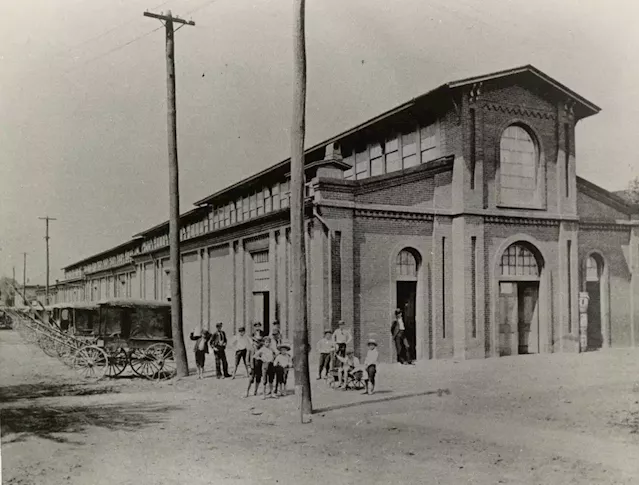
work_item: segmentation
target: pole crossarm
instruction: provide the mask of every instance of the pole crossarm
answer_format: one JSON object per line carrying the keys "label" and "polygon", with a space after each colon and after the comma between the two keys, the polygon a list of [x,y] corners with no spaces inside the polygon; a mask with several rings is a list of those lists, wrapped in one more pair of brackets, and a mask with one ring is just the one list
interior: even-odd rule
{"label": "pole crossarm", "polygon": [[169,15],[159,14],[152,13],[147,11],[143,13],[144,16],[154,18],[165,21],[171,21],[175,23],[179,23],[187,25],[195,26],[195,22],[191,20],[188,21],[180,18],[181,17],[175,17],[170,14]]}

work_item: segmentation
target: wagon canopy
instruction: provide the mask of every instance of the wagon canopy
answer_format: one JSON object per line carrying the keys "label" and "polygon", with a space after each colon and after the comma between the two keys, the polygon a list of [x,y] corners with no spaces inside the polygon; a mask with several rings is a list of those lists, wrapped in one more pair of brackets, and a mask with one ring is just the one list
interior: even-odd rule
{"label": "wagon canopy", "polygon": [[106,337],[117,334],[126,339],[151,340],[171,340],[170,304],[164,302],[141,300],[120,299],[99,302],[101,319],[101,331]]}

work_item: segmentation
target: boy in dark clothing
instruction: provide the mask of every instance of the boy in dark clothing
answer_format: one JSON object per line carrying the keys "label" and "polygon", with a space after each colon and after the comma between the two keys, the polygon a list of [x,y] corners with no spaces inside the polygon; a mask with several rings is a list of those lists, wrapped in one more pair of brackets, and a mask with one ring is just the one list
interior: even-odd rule
{"label": "boy in dark clothing", "polygon": [[250,374],[250,378],[245,397],[249,397],[250,388],[253,383],[255,383],[254,396],[257,395],[257,392],[262,379],[263,372],[262,371],[262,361],[256,355],[262,346],[262,341],[260,340],[255,341],[255,345],[254,349],[251,353],[250,362],[251,369]]}
{"label": "boy in dark clothing", "polygon": [[194,336],[193,331],[190,335],[190,340],[195,340],[194,348],[195,358],[197,370],[197,378],[202,380],[204,370],[205,360],[205,356],[208,352],[208,343],[212,335],[206,330],[199,336]]}
{"label": "boy in dark clothing", "polygon": [[221,372],[221,366],[224,378],[232,377],[231,376],[228,371],[228,365],[226,357],[226,353],[227,339],[226,334],[222,329],[223,324],[220,322],[216,324],[216,331],[211,338],[212,345],[213,345],[216,364],[216,372],[218,380],[222,377]]}

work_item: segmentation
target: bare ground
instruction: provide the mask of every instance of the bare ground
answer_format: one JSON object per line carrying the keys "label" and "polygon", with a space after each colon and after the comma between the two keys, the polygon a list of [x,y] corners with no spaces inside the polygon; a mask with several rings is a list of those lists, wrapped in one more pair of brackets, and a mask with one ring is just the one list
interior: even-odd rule
{"label": "bare ground", "polygon": [[313,382],[315,413],[311,424],[300,425],[294,396],[268,400],[252,397],[245,400],[246,378],[216,380],[209,370],[206,380],[187,379],[162,383],[126,378],[92,384],[80,383],[75,374],[34,347],[23,344],[16,332],[0,330],[0,410],[3,484],[218,484],[290,483],[445,484],[615,484],[638,483],[638,356],[636,350],[612,350],[579,355],[562,354],[467,361],[432,361],[413,366],[381,365],[379,390],[372,396],[329,389],[323,382]]}

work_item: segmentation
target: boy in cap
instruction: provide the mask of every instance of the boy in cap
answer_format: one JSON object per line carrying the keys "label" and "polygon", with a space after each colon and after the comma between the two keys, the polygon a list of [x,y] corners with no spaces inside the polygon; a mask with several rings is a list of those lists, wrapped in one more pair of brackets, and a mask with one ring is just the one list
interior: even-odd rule
{"label": "boy in cap", "polygon": [[[377,342],[373,339],[368,339],[368,351],[364,363],[364,367],[366,371],[367,377],[365,381],[365,394],[373,394],[375,387],[375,381],[377,366],[379,355],[377,348]],[[369,389],[369,384],[371,385],[370,390]]]}
{"label": "boy in cap", "polygon": [[279,354],[275,358],[274,363],[276,379],[275,395],[286,396],[286,386],[288,374],[288,370],[292,367],[292,359],[289,353],[290,347],[289,343],[282,342],[278,347]]}
{"label": "boy in cap", "polygon": [[332,339],[332,334],[331,330],[327,329],[324,333],[324,337],[317,342],[316,349],[319,355],[319,362],[318,375],[317,379],[320,380],[322,377],[322,370],[325,369],[325,377],[328,377],[330,369],[331,359],[331,354],[334,349],[334,345]]}
{"label": "boy in cap", "polygon": [[263,338],[263,346],[256,352],[255,357],[262,362],[263,382],[263,398],[266,399],[267,397],[266,391],[267,383],[269,384],[269,397],[273,397],[273,384],[275,376],[275,370],[274,366],[275,354],[271,346],[271,340],[269,336]]}
{"label": "boy in cap", "polygon": [[263,373],[262,368],[262,362],[257,356],[262,346],[262,340],[254,340],[254,348],[251,354],[250,361],[251,365],[250,378],[247,389],[245,398],[249,396],[251,385],[255,383],[254,396],[257,395],[258,389],[261,382]]}
{"label": "boy in cap", "polygon": [[227,378],[232,376],[228,372],[228,365],[226,355],[227,338],[226,334],[222,329],[224,323],[220,322],[216,324],[216,330],[211,339],[214,349],[214,353],[216,365],[216,372],[218,380],[222,377]]}

